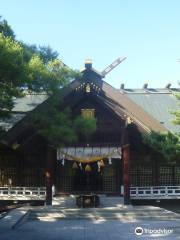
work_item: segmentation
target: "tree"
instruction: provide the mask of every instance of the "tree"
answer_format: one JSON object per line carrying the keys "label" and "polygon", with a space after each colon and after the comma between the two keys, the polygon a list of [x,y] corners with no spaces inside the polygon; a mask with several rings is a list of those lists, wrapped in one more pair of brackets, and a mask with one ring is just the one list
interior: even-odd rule
{"label": "tree", "polygon": [[11,27],[6,20],[2,19],[1,15],[0,18],[0,33],[1,33],[6,37],[10,37],[14,39],[15,39],[15,35],[14,32]]}
{"label": "tree", "polygon": [[79,134],[85,136],[88,141],[90,137],[96,130],[96,118],[87,118],[79,115],[74,118],[71,113],[71,109],[67,107],[62,111],[59,110],[60,106],[59,101],[59,94],[58,92],[49,98],[46,107],[42,108],[40,112],[36,111],[32,114],[31,123],[33,127],[36,131],[38,133],[46,139],[49,144],[55,147],[63,146],[65,144],[69,144],[76,143],[78,140]]}
{"label": "tree", "polygon": [[[180,125],[180,109],[176,111],[175,111],[170,112],[175,116],[175,119],[173,120],[174,124],[179,125]],[[180,94],[176,94],[177,99],[180,101]],[[179,104],[180,106],[180,103]]]}
{"label": "tree", "polygon": [[14,32],[8,24],[6,20],[1,20],[0,23],[0,118],[3,118],[9,116],[13,107],[15,98],[24,96],[25,94],[24,88],[26,91],[39,92],[46,92],[49,96],[54,94],[56,92],[75,77],[77,73],[73,71],[67,67],[57,58],[58,54],[55,50],[54,52],[50,47],[40,46],[39,48],[34,45],[29,46],[15,39]]}
{"label": "tree", "polygon": [[76,74],[76,73],[68,68],[61,62],[57,59],[49,61],[46,65],[43,61],[38,55],[32,55],[29,61],[24,60],[24,55],[26,54],[26,50],[17,42],[10,37],[6,37],[0,32],[0,116],[1,116],[11,110],[13,106],[13,98],[23,96],[24,87],[31,91],[38,92],[42,91],[51,94],[58,90],[61,87],[68,83]]}
{"label": "tree", "polygon": [[53,49],[49,46],[41,46],[37,47],[37,45],[33,44],[29,45],[25,43],[20,43],[22,44],[24,49],[25,49],[25,58],[27,61],[31,59],[32,55],[37,55],[42,59],[44,64],[48,64],[49,61],[52,61],[57,59],[59,55],[60,54],[56,51],[52,50]]}
{"label": "tree", "polygon": [[82,116],[78,116],[74,121],[73,126],[77,133],[78,133],[85,136],[86,140],[88,141],[90,136],[95,132],[97,127],[96,124],[96,118],[90,118]]}
{"label": "tree", "polygon": [[5,37],[1,32],[0,35],[0,116],[5,116],[3,115],[7,113],[5,112],[11,110],[13,106],[13,97],[20,97],[22,93],[21,88],[25,82],[25,66],[23,63],[23,48],[16,42],[10,37]]}
{"label": "tree", "polygon": [[[40,114],[36,112],[32,118],[32,124],[36,131],[46,138],[51,144],[58,145],[61,141],[61,143],[73,142],[77,140],[78,131],[71,118],[70,111],[65,110],[60,112],[59,109],[58,95],[61,88],[70,82],[75,77],[80,75],[66,66],[58,59],[58,53],[49,47],[32,45],[28,45],[16,40],[14,34],[7,22],[4,20],[0,22],[1,29],[0,38],[0,119],[9,116],[14,104],[14,98],[25,96],[25,90],[29,92],[42,92],[47,94],[50,100],[51,106],[47,113],[47,110],[41,112]],[[84,127],[86,135],[88,134],[85,125],[89,127],[88,132],[94,131],[94,126],[89,124],[89,120],[84,120],[78,123],[83,127]],[[2,131],[0,131],[0,135],[2,136]]]}
{"label": "tree", "polygon": [[172,164],[177,163],[180,159],[179,160],[180,154],[180,136],[169,132],[161,133],[160,133],[153,132],[148,135],[143,135],[143,139],[144,143],[145,143],[154,149],[154,151],[160,153],[164,158],[167,162]]}
{"label": "tree", "polygon": [[77,137],[76,133],[73,128],[73,124],[71,118],[71,110],[67,108],[63,110],[65,111],[60,111],[58,110],[59,106],[56,97],[52,96],[49,100],[49,106],[51,106],[47,109],[48,108],[41,109],[40,113],[35,111],[32,116],[31,121],[31,123],[36,132],[37,133],[44,137],[49,144],[54,146],[55,147],[61,146],[64,144],[69,143],[73,143],[77,141]]}
{"label": "tree", "polygon": [[[26,55],[26,49],[24,49],[22,45],[11,38],[10,37],[6,37],[2,34],[0,34],[0,98],[0,117],[6,117],[10,114],[14,104],[14,98],[20,97],[24,96],[24,89],[33,92],[44,92],[50,97],[58,94],[60,89],[71,81],[77,74],[76,72],[70,69],[64,65],[59,59],[50,60],[46,65],[40,56],[33,54],[29,61],[24,60],[24,52]],[[56,114],[54,109],[54,117],[51,122],[48,115],[44,116],[43,122],[49,122],[47,126],[54,125],[53,130],[51,127],[51,133],[48,133],[40,124],[39,128],[44,137],[47,134],[46,137],[51,139],[50,135],[54,133],[57,135],[60,133],[58,126],[54,132],[57,118],[61,118],[64,113],[64,116],[66,112],[58,115],[58,108]],[[62,128],[64,125],[64,130],[69,131],[69,135],[73,135],[70,129],[70,125],[63,123]],[[53,98],[54,104],[56,104],[56,100],[54,96]],[[40,120],[39,121],[40,123],[41,118],[39,115]],[[69,116],[67,113],[67,118]],[[69,129],[67,130],[68,125]]]}
{"label": "tree", "polygon": [[45,92],[49,95],[52,95],[56,93],[64,86],[68,83],[78,75],[78,73],[72,70],[65,66],[64,65],[60,60],[56,59],[55,60],[49,61],[47,65],[44,64],[42,59],[37,55],[33,55],[29,62],[27,63],[26,67],[27,67],[26,71],[27,75],[27,79],[26,88],[27,86],[29,90],[36,92]]}
{"label": "tree", "polygon": [[23,96],[24,92],[23,93],[24,88],[31,91],[38,92],[43,91],[51,94],[66,84],[74,77],[76,73],[67,67],[57,58],[58,54],[57,52],[52,50],[48,45],[48,47],[42,46],[38,47],[35,45],[28,45],[16,40],[14,33],[10,26],[8,25],[7,21],[0,18],[0,117],[5,116],[10,112],[13,107],[13,100],[14,98]]}

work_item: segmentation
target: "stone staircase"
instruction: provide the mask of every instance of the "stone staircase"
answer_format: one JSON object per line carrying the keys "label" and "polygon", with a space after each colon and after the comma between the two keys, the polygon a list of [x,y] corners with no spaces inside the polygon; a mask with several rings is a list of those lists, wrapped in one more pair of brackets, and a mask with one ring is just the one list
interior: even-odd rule
{"label": "stone staircase", "polygon": [[144,206],[138,207],[124,208],[85,208],[77,209],[79,208],[70,209],[55,207],[49,207],[39,208],[41,207],[31,209],[27,220],[47,221],[68,220],[82,220],[82,219],[95,221],[99,221],[118,220],[122,222],[133,222],[149,220],[156,221],[163,221],[180,220],[180,215],[157,207]]}
{"label": "stone staircase", "polygon": [[34,207],[29,211],[28,220],[31,221],[35,220],[40,221],[46,221],[69,220],[75,220],[88,219],[94,221],[118,220],[122,222],[132,222],[148,220],[157,221],[161,221],[180,220],[180,215],[162,208],[150,206],[138,206],[124,205],[122,197],[112,197],[100,196],[101,206],[97,208],[77,208],[75,204],[76,199],[74,195],[70,195],[72,196],[54,198],[53,202],[55,206]]}
{"label": "stone staircase", "polygon": [[76,196],[74,195],[70,195],[68,196],[61,196],[53,197],[52,205],[55,206],[57,206],[63,208],[75,208],[76,206]]}
{"label": "stone staircase", "polygon": [[117,196],[110,196],[100,195],[100,207],[123,207],[124,205],[123,201],[123,197]]}
{"label": "stone staircase", "polygon": [[[53,206],[58,206],[64,208],[76,208],[76,195],[71,195],[67,196],[58,196],[53,198]],[[122,207],[124,206],[123,201],[123,197],[117,196],[111,196],[99,195],[100,199],[100,207]]]}

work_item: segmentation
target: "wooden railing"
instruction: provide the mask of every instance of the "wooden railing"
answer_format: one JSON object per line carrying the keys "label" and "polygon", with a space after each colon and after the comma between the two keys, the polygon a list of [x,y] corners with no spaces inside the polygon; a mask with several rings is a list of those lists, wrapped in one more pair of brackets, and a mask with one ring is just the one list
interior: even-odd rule
{"label": "wooden railing", "polygon": [[22,200],[41,200],[45,199],[46,195],[46,188],[44,187],[0,187],[0,200],[4,200],[9,199],[9,200],[13,199]]}
{"label": "wooden railing", "polygon": [[149,187],[131,187],[130,190],[130,195],[131,199],[167,199],[180,199],[180,186],[153,186]]}
{"label": "wooden railing", "polygon": [[[149,187],[131,187],[130,190],[130,196],[132,200],[149,199],[180,199],[180,186],[153,186]],[[46,188],[44,187],[0,187],[0,200],[45,200],[46,196]]]}

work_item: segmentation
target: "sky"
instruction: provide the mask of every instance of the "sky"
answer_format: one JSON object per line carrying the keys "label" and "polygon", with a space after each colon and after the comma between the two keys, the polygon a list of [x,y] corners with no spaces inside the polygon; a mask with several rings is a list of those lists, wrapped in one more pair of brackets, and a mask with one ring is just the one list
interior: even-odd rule
{"label": "sky", "polygon": [[177,59],[180,59],[180,0],[114,0],[92,0],[88,1],[78,0],[11,0],[0,0],[0,15],[7,20],[15,32],[17,39],[21,40],[29,44],[48,45],[58,52],[61,60],[70,67],[78,70],[84,67],[84,61],[88,58],[92,59],[93,66],[96,70],[101,71],[119,57],[126,57],[128,58],[103,79],[118,89],[123,82],[127,88],[141,88],[145,82],[150,87],[165,87],[166,83],[171,83],[173,87],[177,87],[180,80],[180,64]]}

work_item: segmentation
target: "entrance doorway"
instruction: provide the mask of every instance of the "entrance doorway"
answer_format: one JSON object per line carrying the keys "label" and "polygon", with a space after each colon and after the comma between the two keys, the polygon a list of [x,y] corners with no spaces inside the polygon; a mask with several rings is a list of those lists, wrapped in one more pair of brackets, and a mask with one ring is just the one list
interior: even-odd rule
{"label": "entrance doorway", "polygon": [[74,187],[75,191],[92,192],[98,192],[103,190],[102,185],[102,174],[98,169],[97,163],[93,163],[89,166],[91,167],[91,171],[87,172],[83,169],[84,170],[78,169],[76,170],[74,178]]}
{"label": "entrance doorway", "polygon": [[73,162],[66,160],[64,166],[58,162],[56,168],[56,176],[55,180],[56,190],[59,193],[70,193],[81,192],[85,193],[89,192],[100,193],[120,193],[121,185],[123,185],[123,180],[122,161],[119,159],[112,159],[110,164],[108,159],[104,161],[105,165],[99,172],[97,162],[90,164],[91,168],[90,172],[85,172],[85,165],[82,165],[82,169],[78,166],[79,167],[73,170]]}

